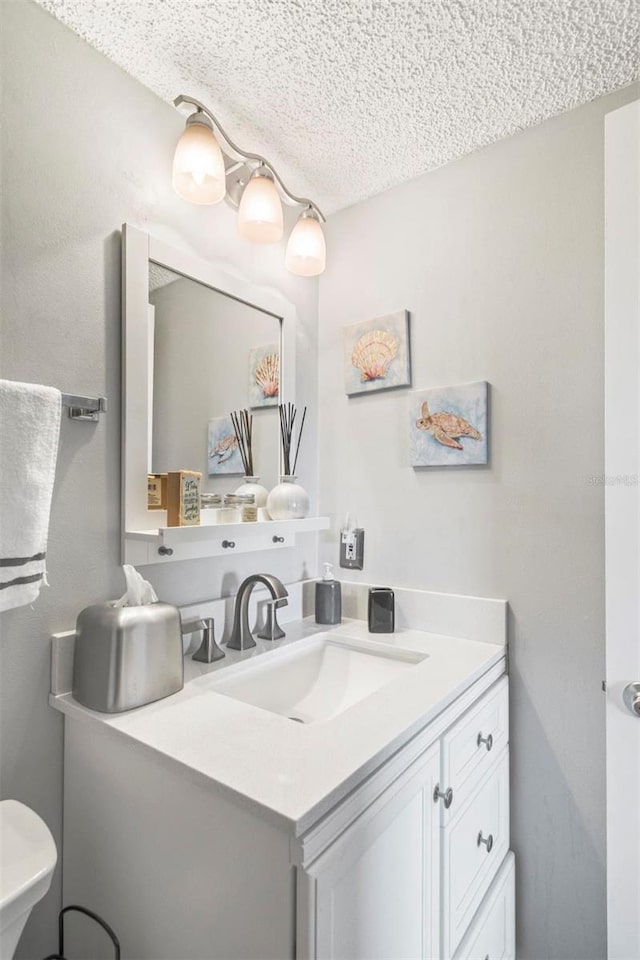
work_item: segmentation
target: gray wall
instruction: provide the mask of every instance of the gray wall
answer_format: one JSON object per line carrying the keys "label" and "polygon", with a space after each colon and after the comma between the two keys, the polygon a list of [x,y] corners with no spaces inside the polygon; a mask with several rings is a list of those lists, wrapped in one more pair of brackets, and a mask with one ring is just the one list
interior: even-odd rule
{"label": "gray wall", "polygon": [[[22,0],[0,4],[3,76],[3,201],[2,376],[50,384],[68,391],[107,394],[110,410],[97,426],[63,421],[48,554],[49,588],[44,588],[34,607],[7,612],[1,616],[1,794],[23,800],[42,815],[61,843],[62,721],[47,705],[49,682],[49,634],[72,627],[79,609],[124,592],[119,565],[120,403],[120,225],[127,220],[176,245],[187,244],[197,253],[264,285],[277,288],[298,306],[298,400],[309,405],[307,441],[299,474],[316,501],[317,467],[315,450],[317,282],[293,278],[283,269],[284,245],[263,249],[237,238],[235,213],[224,204],[205,210],[185,204],[171,191],[170,176],[173,148],[183,126],[177,113],[36,5]],[[149,566],[145,571],[163,598],[178,602],[233,592],[240,577],[263,566],[289,581],[315,572],[316,542],[314,536],[301,538],[302,547],[272,555],[256,554],[230,562],[167,564],[160,572]],[[61,881],[58,869],[51,894],[35,910],[19,948],[20,958],[40,958],[54,950]]]}
{"label": "gray wall", "polygon": [[[361,580],[508,599],[511,605],[512,747],[512,837],[518,860],[519,957],[523,960],[566,958],[593,960],[606,956],[604,702],[600,687],[604,672],[604,537],[603,488],[588,481],[603,470],[603,116],[638,95],[637,86],[584,106],[333,216],[328,229],[329,268],[319,288],[321,512],[340,518],[350,509],[366,529],[366,558]],[[413,469],[408,465],[407,390],[346,399],[343,386],[341,326],[403,308],[411,310],[414,389],[486,379],[491,383],[491,461],[489,467]],[[335,533],[323,546],[324,559],[336,559]]]}

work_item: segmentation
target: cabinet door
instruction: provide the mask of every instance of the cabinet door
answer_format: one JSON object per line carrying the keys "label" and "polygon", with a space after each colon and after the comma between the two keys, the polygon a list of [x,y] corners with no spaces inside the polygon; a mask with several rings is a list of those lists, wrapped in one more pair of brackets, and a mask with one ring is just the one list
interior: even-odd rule
{"label": "cabinet door", "polygon": [[307,922],[312,928],[307,931],[305,952],[319,960],[422,960],[439,957],[438,883],[439,873],[439,811],[432,798],[439,772],[439,747],[437,743],[421,757],[358,818],[305,872],[308,905]]}

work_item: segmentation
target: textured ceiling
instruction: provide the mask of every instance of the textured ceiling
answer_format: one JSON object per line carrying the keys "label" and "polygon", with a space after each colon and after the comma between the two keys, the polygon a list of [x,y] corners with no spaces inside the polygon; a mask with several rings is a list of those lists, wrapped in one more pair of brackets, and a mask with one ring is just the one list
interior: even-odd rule
{"label": "textured ceiling", "polygon": [[204,100],[241,146],[264,153],[275,164],[292,190],[312,197],[330,213],[623,85],[640,76],[640,0],[248,0],[39,0],[40,4],[161,97],[170,100],[182,92]]}

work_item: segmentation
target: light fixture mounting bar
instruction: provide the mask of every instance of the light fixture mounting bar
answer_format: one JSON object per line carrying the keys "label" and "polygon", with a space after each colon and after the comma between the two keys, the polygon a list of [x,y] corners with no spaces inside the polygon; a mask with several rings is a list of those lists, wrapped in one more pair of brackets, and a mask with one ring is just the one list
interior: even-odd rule
{"label": "light fixture mounting bar", "polygon": [[200,101],[190,96],[180,95],[172,101],[176,107],[186,104],[192,105],[199,111],[203,112],[212,122],[215,128],[230,149],[238,156],[247,161],[259,163],[267,167],[277,182],[282,192],[293,204],[310,208],[315,211],[321,222],[326,222],[326,218],[315,202],[307,198],[298,197],[289,190],[272,164],[262,155],[246,151],[237,146],[230,138],[213,113]]}

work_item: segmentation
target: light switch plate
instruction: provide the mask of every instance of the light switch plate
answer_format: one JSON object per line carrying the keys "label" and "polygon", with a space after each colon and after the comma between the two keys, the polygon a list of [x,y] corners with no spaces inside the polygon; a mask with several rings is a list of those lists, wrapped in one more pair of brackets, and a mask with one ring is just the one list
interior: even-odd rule
{"label": "light switch plate", "polygon": [[341,531],[340,538],[340,567],[348,569],[353,569],[362,570],[364,565],[364,528],[354,528],[354,529]]}

